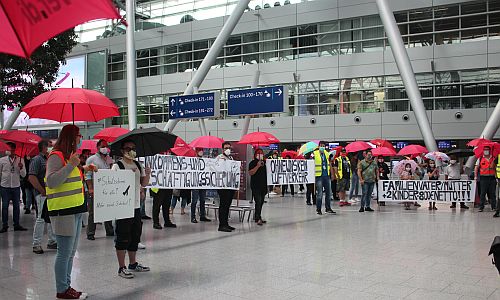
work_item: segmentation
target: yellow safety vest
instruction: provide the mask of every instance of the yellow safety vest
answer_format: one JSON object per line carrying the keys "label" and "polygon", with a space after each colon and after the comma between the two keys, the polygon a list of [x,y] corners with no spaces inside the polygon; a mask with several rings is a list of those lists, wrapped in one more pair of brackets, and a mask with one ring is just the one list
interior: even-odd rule
{"label": "yellow safety vest", "polygon": [[[337,179],[342,179],[343,177],[343,165],[342,156],[340,156],[336,158],[337,162],[337,175],[336,173]],[[348,157],[346,155],[345,159],[346,157],[349,166],[350,168],[350,161]]]}
{"label": "yellow safety vest", "polygon": [[[78,167],[74,167],[70,174],[62,184],[54,188],[50,188],[46,185],[47,205],[48,211],[55,211],[67,209],[80,206],[84,204],[84,192],[82,178],[82,174]],[[52,151],[49,156],[56,155],[62,159],[64,165],[66,165],[66,161],[64,158],[62,153],[58,151]],[[47,178],[44,179],[47,181]]]}
{"label": "yellow safety vest", "polygon": [[500,155],[499,153],[498,158],[496,169],[496,178],[500,178]]}
{"label": "yellow safety vest", "polygon": [[[315,164],[315,176],[317,177],[321,177],[322,173],[322,162],[321,155],[319,150],[316,150],[313,152]],[[330,175],[330,164],[328,160],[329,154],[325,149],[324,151],[325,157],[327,161],[326,163],[327,167],[328,175]]]}

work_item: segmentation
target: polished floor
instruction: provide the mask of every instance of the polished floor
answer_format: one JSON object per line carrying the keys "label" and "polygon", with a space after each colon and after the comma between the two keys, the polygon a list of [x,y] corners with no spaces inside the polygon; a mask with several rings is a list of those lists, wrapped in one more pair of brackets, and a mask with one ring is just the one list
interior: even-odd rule
{"label": "polished floor", "polygon": [[[238,223],[236,213],[231,224],[238,229],[233,233],[216,232],[216,224],[190,224],[188,215],[181,216],[179,206],[174,214],[178,229],[153,230],[151,221],[144,222],[143,241],[148,248],[138,253],[139,261],[151,267],[151,272],[137,274],[136,278],[129,280],[118,277],[112,238],[104,238],[104,229],[99,227],[95,241],[89,241],[82,235],[73,270],[73,287],[89,292],[89,299],[296,299],[500,299],[500,277],[487,255],[493,237],[500,234],[500,220],[492,218],[492,212],[452,211],[445,205],[438,205],[439,211],[429,212],[424,204],[419,210],[403,211],[400,205],[390,205],[372,213],[359,213],[356,206],[337,209],[339,215],[316,215],[314,207],[305,206],[302,196],[270,198],[263,211],[268,223],[260,228],[253,223]],[[29,232],[9,232],[0,235],[0,299],[55,299],[53,267],[55,252],[50,250],[40,256],[31,252],[33,215],[22,215],[22,224],[31,227]]]}

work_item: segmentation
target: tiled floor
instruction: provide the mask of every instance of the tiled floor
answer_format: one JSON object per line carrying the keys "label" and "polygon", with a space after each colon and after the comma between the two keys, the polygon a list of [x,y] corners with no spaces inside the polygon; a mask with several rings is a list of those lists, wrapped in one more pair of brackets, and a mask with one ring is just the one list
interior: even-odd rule
{"label": "tiled floor", "polygon": [[[231,223],[238,229],[233,233],[218,233],[215,224],[191,224],[188,216],[180,216],[178,207],[174,215],[178,229],[152,230],[151,221],[144,222],[143,239],[148,248],[138,253],[139,261],[152,267],[152,272],[138,274],[135,279],[128,280],[117,277],[117,267],[112,238],[104,238],[104,230],[99,227],[96,241],[87,241],[83,233],[73,270],[73,286],[89,293],[91,299],[274,299],[434,299],[500,299],[500,277],[487,254],[493,237],[500,234],[500,220],[492,218],[492,213],[452,211],[442,204],[437,212],[429,212],[424,206],[417,210],[405,211],[398,205],[389,205],[374,213],[358,213],[355,206],[341,209],[339,215],[316,215],[314,208],[305,206],[303,197],[271,198],[263,211],[269,223],[262,227],[249,223]],[[10,232],[0,235],[0,299],[55,299],[53,265],[55,251],[48,251],[42,255],[34,255],[31,249],[33,216],[22,215],[22,223],[30,228],[29,233]]]}

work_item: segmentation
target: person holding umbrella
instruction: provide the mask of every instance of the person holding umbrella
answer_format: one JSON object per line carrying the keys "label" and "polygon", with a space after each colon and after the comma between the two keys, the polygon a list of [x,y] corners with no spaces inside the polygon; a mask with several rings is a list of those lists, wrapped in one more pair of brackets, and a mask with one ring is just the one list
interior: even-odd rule
{"label": "person holding umbrella", "polygon": [[[449,165],[445,167],[444,171],[445,179],[446,180],[460,180],[461,178],[461,174],[463,174],[463,170],[460,164],[457,160],[457,156],[452,154],[453,155],[449,155],[450,158]],[[469,209],[469,207],[465,205],[465,203],[464,202],[460,202],[460,208],[463,209]],[[451,209],[455,209],[456,207],[456,202],[452,202]]]}
{"label": "person holding umbrella", "polygon": [[249,164],[248,171],[251,178],[251,188],[253,197],[255,200],[255,208],[254,219],[257,224],[261,226],[267,222],[263,220],[261,215],[262,209],[264,202],[265,196],[267,193],[267,174],[263,150],[259,148],[255,150],[254,158]]}
{"label": "person holding umbrella", "polygon": [[[440,176],[439,170],[436,166],[436,164],[434,160],[429,160],[428,165],[427,172],[429,180],[439,180],[439,176]],[[435,201],[429,201],[429,210],[437,210]]]}
{"label": "person holding umbrella", "polygon": [[490,146],[487,145],[483,147],[483,152],[479,160],[479,164],[475,168],[475,174],[477,179],[479,175],[480,191],[480,205],[479,210],[480,212],[484,211],[484,208],[486,200],[486,196],[487,194],[491,205],[492,210],[496,210],[496,185],[497,183],[495,178],[497,159],[492,156],[491,150],[492,150]]}
{"label": "person holding umbrella", "polygon": [[[220,201],[219,210],[219,226],[218,231],[225,232],[231,232],[236,229],[229,225],[228,222],[230,208],[233,198],[235,191],[228,189],[219,189],[218,192]],[[233,160],[233,157],[231,155],[231,151],[232,147],[230,142],[225,141],[222,145],[223,152],[216,158],[223,160]]]}

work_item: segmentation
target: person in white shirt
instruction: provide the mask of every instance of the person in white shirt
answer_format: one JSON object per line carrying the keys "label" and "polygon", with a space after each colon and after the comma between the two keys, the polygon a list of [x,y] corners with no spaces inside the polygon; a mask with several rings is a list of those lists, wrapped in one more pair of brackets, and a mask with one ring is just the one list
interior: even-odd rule
{"label": "person in white shirt", "polygon": [[[219,189],[218,193],[220,201],[219,210],[219,226],[218,231],[225,232],[231,232],[236,229],[228,224],[228,220],[230,211],[230,207],[232,202],[235,191],[228,189]],[[232,145],[228,142],[222,143],[223,153],[218,156],[217,159],[226,160],[233,160],[231,153]]]}
{"label": "person in white shirt", "polygon": [[[460,163],[458,161],[456,156],[452,155],[450,155],[450,164],[444,169],[445,180],[460,180],[463,173],[463,170]],[[463,209],[468,209],[470,208],[464,204],[466,203],[462,202],[460,204],[460,208]],[[456,207],[456,202],[452,202],[451,209],[455,209]]]}
{"label": "person in white shirt", "polygon": [[5,143],[10,147],[10,151],[5,152],[6,156],[1,158],[0,159],[0,192],[2,199],[2,221],[3,225],[0,233],[5,233],[8,229],[8,215],[9,203],[12,199],[13,207],[13,215],[14,231],[27,231],[27,229],[21,226],[19,222],[20,216],[20,177],[26,177],[26,171],[23,160],[15,154],[16,144],[11,142]]}

